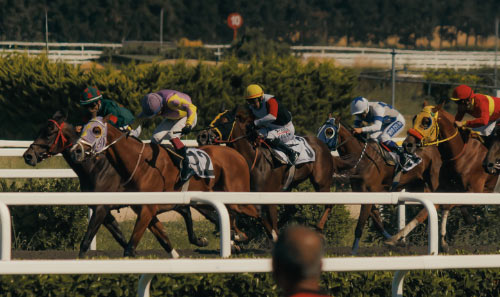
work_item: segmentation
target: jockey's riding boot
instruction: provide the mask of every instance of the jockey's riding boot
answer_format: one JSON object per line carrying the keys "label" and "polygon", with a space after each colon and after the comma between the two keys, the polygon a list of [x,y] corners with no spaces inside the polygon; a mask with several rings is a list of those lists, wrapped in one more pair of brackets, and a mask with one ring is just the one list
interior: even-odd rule
{"label": "jockey's riding boot", "polygon": [[412,160],[408,159],[405,153],[403,148],[397,145],[394,141],[390,140],[383,143],[391,150],[391,151],[397,153],[400,159],[399,161],[402,168],[408,167],[407,166],[409,161],[411,161]]}
{"label": "jockey's riding boot", "polygon": [[278,138],[276,138],[268,141],[274,147],[284,152],[287,156],[288,157],[291,164],[291,165],[295,165],[295,163],[299,155],[299,154],[284,143]]}
{"label": "jockey's riding boot", "polygon": [[182,148],[178,150],[178,152],[183,158],[180,168],[180,177],[183,182],[185,182],[190,179],[190,177],[194,175],[195,173],[193,169],[189,166],[189,160],[187,156],[187,149],[186,147],[182,147]]}

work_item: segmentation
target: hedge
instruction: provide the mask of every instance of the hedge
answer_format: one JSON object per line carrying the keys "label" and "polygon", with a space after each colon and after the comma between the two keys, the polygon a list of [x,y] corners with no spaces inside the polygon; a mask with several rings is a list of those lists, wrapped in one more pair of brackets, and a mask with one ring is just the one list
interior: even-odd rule
{"label": "hedge", "polygon": [[[24,275],[20,276],[0,276],[0,294],[5,297],[18,296],[119,296],[136,296],[139,275]],[[190,274],[158,275],[151,281],[151,296],[232,296],[236,297],[257,296],[278,296],[282,295],[269,273],[254,274],[250,273],[238,274]],[[494,297],[500,295],[500,269],[464,270],[414,271],[407,273],[404,284],[404,296],[412,297],[437,296],[483,296]],[[330,295],[338,297],[367,296],[390,296],[393,272],[369,272],[363,273],[352,272],[348,273],[322,273],[321,287]]]}
{"label": "hedge", "polygon": [[[82,70],[78,67],[62,63],[51,63],[45,56],[29,57],[25,55],[15,54],[0,57],[0,108],[3,112],[0,130],[0,139],[32,139],[41,125],[58,109],[68,110],[70,117],[70,121],[77,122],[81,119],[81,110],[78,104],[80,92],[88,85],[95,85],[100,89],[105,97],[115,100],[131,110],[137,115],[140,111],[140,99],[144,94],[166,88],[175,89],[189,94],[199,109],[198,128],[206,127],[222,107],[231,108],[238,104],[244,104],[243,96],[245,87],[251,83],[260,83],[266,92],[275,95],[291,110],[297,133],[316,133],[317,128],[322,125],[329,111],[347,115],[347,107],[352,97],[352,92],[357,82],[353,70],[337,67],[331,62],[305,62],[292,56],[280,57],[271,55],[242,64],[235,58],[230,58],[216,65],[210,65],[199,62],[195,65],[190,65],[181,60],[174,64],[156,63],[141,65],[131,63],[116,69],[109,64],[103,69]],[[146,125],[144,137],[148,137],[153,125]]]}

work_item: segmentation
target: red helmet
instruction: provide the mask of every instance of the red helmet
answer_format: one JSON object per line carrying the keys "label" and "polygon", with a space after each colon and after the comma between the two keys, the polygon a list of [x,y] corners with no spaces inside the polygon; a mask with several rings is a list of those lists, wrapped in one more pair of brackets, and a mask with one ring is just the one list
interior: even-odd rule
{"label": "red helmet", "polygon": [[464,100],[470,99],[473,95],[474,94],[472,90],[469,86],[465,85],[460,85],[454,89],[451,100],[455,101]]}

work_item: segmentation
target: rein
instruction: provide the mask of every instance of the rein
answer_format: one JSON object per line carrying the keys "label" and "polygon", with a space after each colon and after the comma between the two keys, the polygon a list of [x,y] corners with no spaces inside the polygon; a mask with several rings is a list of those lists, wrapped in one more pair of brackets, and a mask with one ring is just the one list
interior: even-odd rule
{"label": "rein", "polygon": [[49,146],[50,145],[44,144],[33,143],[29,146],[39,146],[44,148],[48,148],[48,150],[47,154],[49,157],[55,155],[54,150],[57,146],[59,142],[60,139],[61,141],[62,150],[64,150],[72,146],[72,143],[68,141],[68,140],[63,134],[63,129],[65,125],[65,122],[62,122],[59,126],[58,122],[52,119],[47,120],[52,123],[58,128],[58,132],[55,140],[53,144]]}
{"label": "rein", "polygon": [[124,186],[128,184],[132,179],[138,167],[142,156],[145,148],[145,143],[142,143],[142,147],[141,152],[140,152],[138,157],[137,160],[135,167],[132,173],[129,178],[125,182],[120,185],[123,186]]}

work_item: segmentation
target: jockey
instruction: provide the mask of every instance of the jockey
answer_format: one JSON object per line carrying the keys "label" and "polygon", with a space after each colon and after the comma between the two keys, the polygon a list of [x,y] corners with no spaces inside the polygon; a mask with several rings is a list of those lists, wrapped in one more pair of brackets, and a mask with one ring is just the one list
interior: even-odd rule
{"label": "jockey", "polygon": [[[132,130],[131,125],[134,121],[134,115],[126,108],[114,101],[108,99],[104,99],[99,90],[95,87],[87,87],[82,93],[80,99],[80,105],[86,108],[87,114],[85,121],[86,122],[91,119],[99,116],[103,117],[109,114],[113,115],[110,119],[115,127],[116,127],[123,131],[131,131],[130,135],[137,137],[141,134],[141,126],[138,126],[136,130]],[[81,126],[76,126],[77,132],[81,131]]]}
{"label": "jockey", "polygon": [[144,96],[141,102],[142,110],[138,117],[146,117],[150,118],[156,115],[162,116],[165,118],[156,128],[153,133],[151,140],[152,143],[160,144],[164,140],[169,140],[179,154],[183,157],[180,175],[182,181],[187,181],[195,173],[189,166],[189,161],[187,157],[187,150],[180,137],[189,133],[197,123],[197,108],[192,102],[191,98],[186,94],[173,90],[164,89],[154,93],[150,93]]}
{"label": "jockey", "polygon": [[[460,85],[454,89],[451,100],[456,102],[458,106],[458,110],[455,116],[455,123],[457,127],[469,127],[478,132],[482,135],[487,136],[491,135],[495,127],[496,123],[500,122],[500,98],[490,96],[481,94],[475,94],[469,86],[465,85]],[[475,119],[468,121],[461,121],[466,113],[472,115]]]}
{"label": "jockey", "polygon": [[[400,158],[400,162],[404,170],[407,171],[414,167],[420,162],[420,158],[405,153],[403,148],[397,145],[392,139],[402,131],[405,125],[405,118],[395,109],[392,106],[382,102],[370,102],[365,98],[360,96],[353,99],[350,106],[351,114],[356,116],[354,123],[354,134],[368,133],[370,138],[378,141],[394,152],[398,154]],[[362,122],[365,122],[372,125],[362,127]]]}
{"label": "jockey", "polygon": [[298,153],[293,150],[285,144],[287,142],[293,139],[295,130],[292,122],[292,118],[291,114],[285,106],[272,95],[264,94],[263,90],[258,84],[252,84],[247,87],[245,96],[248,106],[255,117],[256,118],[252,124],[252,128],[256,128],[259,133],[263,136],[268,144],[284,152],[289,158],[291,165],[294,165],[298,157]]}

